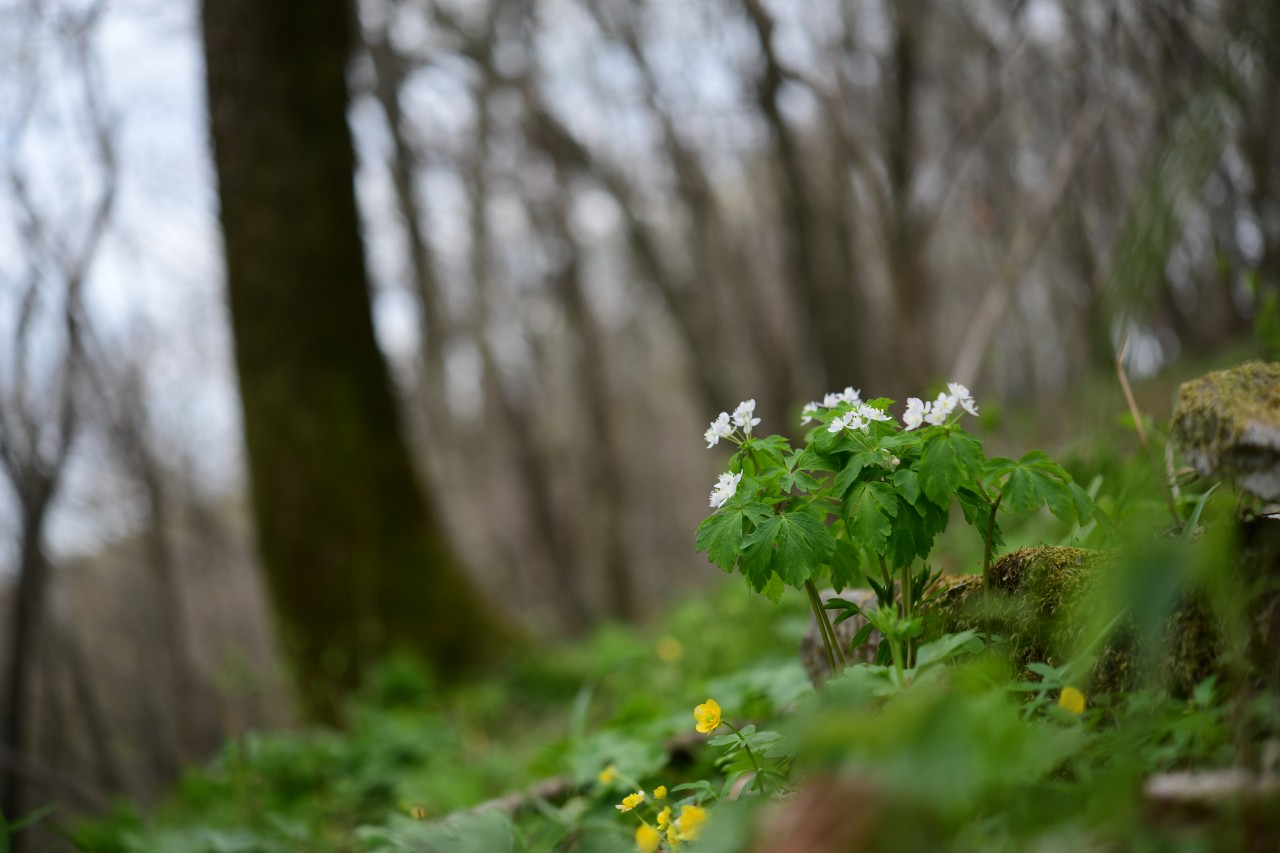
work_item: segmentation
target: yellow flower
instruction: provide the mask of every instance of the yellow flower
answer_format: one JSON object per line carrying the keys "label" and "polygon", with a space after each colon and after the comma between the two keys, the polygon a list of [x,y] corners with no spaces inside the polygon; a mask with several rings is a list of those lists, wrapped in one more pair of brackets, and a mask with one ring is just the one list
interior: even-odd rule
{"label": "yellow flower", "polygon": [[645,801],[645,793],[642,791],[638,791],[625,797],[621,804],[614,806],[624,813],[631,811]]}
{"label": "yellow flower", "polygon": [[666,828],[666,838],[669,846],[672,850],[676,849],[679,843],[679,838],[676,826],[673,822]]}
{"label": "yellow flower", "polygon": [[617,769],[615,765],[609,763],[598,775],[598,779],[601,784],[607,785],[612,783],[617,778]]}
{"label": "yellow flower", "polygon": [[662,810],[657,816],[657,822],[659,829],[667,829],[671,821],[671,816],[672,814],[670,806],[666,806]]}
{"label": "yellow flower", "polygon": [[668,793],[666,786],[660,786],[653,790],[653,797],[658,800],[662,800],[666,798]]}
{"label": "yellow flower", "polygon": [[669,636],[664,636],[658,640],[657,649],[657,656],[664,662],[669,663],[673,663],[679,660],[683,654],[683,648],[680,642],[673,637]]}
{"label": "yellow flower", "polygon": [[693,712],[697,723],[695,728],[700,733],[709,734],[719,727],[721,723],[721,707],[712,699],[708,699],[706,703],[697,706]]}
{"label": "yellow flower", "polygon": [[661,842],[661,834],[649,824],[643,823],[636,828],[635,839],[638,849],[644,853],[656,853]]}
{"label": "yellow flower", "polygon": [[692,841],[696,840],[708,818],[708,814],[705,809],[695,805],[687,805],[682,808],[680,815],[673,824],[677,831],[678,837],[684,841]]}
{"label": "yellow flower", "polygon": [[1058,702],[1059,707],[1074,715],[1079,715],[1083,713],[1085,709],[1086,703],[1085,697],[1081,691],[1074,687],[1069,686],[1062,689]]}

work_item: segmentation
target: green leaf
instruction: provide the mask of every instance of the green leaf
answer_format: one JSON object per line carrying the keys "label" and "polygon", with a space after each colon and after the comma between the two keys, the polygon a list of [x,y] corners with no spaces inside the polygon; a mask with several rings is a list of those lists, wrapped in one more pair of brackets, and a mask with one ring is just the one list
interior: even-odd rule
{"label": "green leaf", "polygon": [[910,504],[914,506],[917,502],[920,492],[918,474],[913,470],[900,466],[893,476],[893,484],[898,493]]}
{"label": "green leaf", "polygon": [[874,625],[868,622],[854,636],[850,644],[850,651],[855,650],[866,642],[875,629]]}
{"label": "green leaf", "polygon": [[783,473],[778,482],[781,490],[784,494],[790,493],[793,489],[798,493],[803,494],[820,488],[822,484],[805,470],[797,470]]}
{"label": "green leaf", "polygon": [[1077,518],[1077,499],[1071,488],[1073,484],[1068,474],[1040,451],[1031,451],[1016,462],[1003,458],[990,461],[987,467],[987,476],[1001,481],[1002,505],[1014,514],[1027,515],[1046,505],[1056,517],[1069,522]]}
{"label": "green leaf", "polygon": [[[727,572],[731,572],[741,552],[744,542],[744,521],[758,524],[773,515],[773,511],[767,504],[740,500],[740,493],[723,508],[705,519],[699,526],[695,540],[696,552],[706,551],[709,560]],[[754,487],[753,482],[745,478],[739,486],[750,483]]]}
{"label": "green leaf", "polygon": [[981,443],[976,437],[960,429],[936,430],[925,442],[919,466],[919,485],[927,497],[940,506],[949,507],[953,496],[961,486],[976,478],[983,469],[983,458]]}
{"label": "green leaf", "polygon": [[975,653],[981,651],[984,644],[975,631],[968,630],[953,634],[945,635],[937,640],[920,646],[917,652],[916,665],[919,669],[934,663],[942,662],[963,652]]}
{"label": "green leaf", "polygon": [[837,539],[830,563],[831,571],[831,582],[834,589],[838,592],[856,583],[860,577],[861,571],[858,550],[848,539]]}
{"label": "green leaf", "polygon": [[780,602],[786,587],[785,583],[777,573],[771,573],[762,590],[758,590],[769,600],[776,605]]}
{"label": "green leaf", "polygon": [[902,511],[892,523],[892,530],[885,553],[893,565],[899,566],[908,564],[917,557],[926,557],[932,549],[934,536],[926,527],[923,519],[915,511]]}
{"label": "green leaf", "polygon": [[859,483],[846,499],[844,506],[847,531],[858,546],[870,549],[880,554],[886,554],[889,537],[893,529],[892,519],[898,515],[898,499],[893,487],[886,483],[875,481]]}
{"label": "green leaf", "polygon": [[840,470],[840,465],[828,456],[818,452],[813,447],[806,447],[805,449],[788,457],[786,461],[789,469],[793,471],[803,470],[820,471],[834,474]]}
{"label": "green leaf", "polygon": [[756,590],[763,592],[774,574],[797,587],[816,576],[829,561],[836,549],[836,541],[828,529],[813,515],[803,510],[773,515],[760,523],[757,527],[742,543],[740,565]]}
{"label": "green leaf", "polygon": [[778,435],[773,435],[757,440],[756,448],[758,453],[762,453],[769,459],[779,465],[785,465],[785,459],[791,452],[790,444],[784,436]]}
{"label": "green leaf", "polygon": [[852,455],[848,462],[836,477],[833,484],[833,493],[838,498],[843,498],[859,477],[866,464],[866,453],[860,452]]}
{"label": "green leaf", "polygon": [[774,544],[779,533],[781,516],[774,515],[759,524],[753,532],[742,541],[739,566],[757,592],[763,592],[770,579],[772,572],[771,565],[774,555]]}
{"label": "green leaf", "polygon": [[741,550],[743,539],[743,519],[741,513],[725,512],[711,515],[700,524],[696,536],[696,548],[698,552],[706,551],[709,560],[726,572],[732,572]]}

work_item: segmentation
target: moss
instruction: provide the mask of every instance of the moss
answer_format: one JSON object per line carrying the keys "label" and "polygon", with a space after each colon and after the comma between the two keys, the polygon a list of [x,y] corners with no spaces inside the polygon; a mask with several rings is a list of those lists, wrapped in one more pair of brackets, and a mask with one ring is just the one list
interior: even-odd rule
{"label": "moss", "polygon": [[[935,629],[944,632],[986,628],[1007,639],[1012,658],[1020,668],[1037,661],[1057,667],[1088,650],[1089,639],[1104,625],[1098,624],[1097,614],[1106,613],[1107,571],[1118,566],[1115,553],[1046,546],[1010,552],[992,567],[993,588],[989,600],[983,595],[980,577],[967,577],[951,582],[926,605],[926,612],[936,615]],[[1084,687],[1091,692],[1109,692],[1134,686],[1144,674],[1153,674],[1176,694],[1186,695],[1203,679],[1214,672],[1219,655],[1221,633],[1204,599],[1192,596],[1174,603],[1165,619],[1150,632],[1140,631],[1131,618],[1120,621],[1102,647],[1092,650],[1097,659]]]}
{"label": "moss", "polygon": [[1173,440],[1193,467],[1206,476],[1218,475],[1237,480],[1241,486],[1265,498],[1280,498],[1280,363],[1250,362],[1235,368],[1211,373],[1181,386],[1171,426]]}

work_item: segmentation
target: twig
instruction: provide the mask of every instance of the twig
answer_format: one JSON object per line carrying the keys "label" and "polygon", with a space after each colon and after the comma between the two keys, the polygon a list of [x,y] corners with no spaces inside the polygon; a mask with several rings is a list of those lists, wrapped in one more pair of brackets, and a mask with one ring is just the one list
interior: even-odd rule
{"label": "twig", "polygon": [[1116,373],[1134,422],[1138,437],[1146,455],[1164,488],[1166,503],[1176,526],[1182,525],[1183,521],[1177,510],[1168,482],[1162,474],[1147,437],[1143,421],[1143,417],[1135,399],[1124,368],[1124,361],[1130,337],[1126,334],[1115,361]]}

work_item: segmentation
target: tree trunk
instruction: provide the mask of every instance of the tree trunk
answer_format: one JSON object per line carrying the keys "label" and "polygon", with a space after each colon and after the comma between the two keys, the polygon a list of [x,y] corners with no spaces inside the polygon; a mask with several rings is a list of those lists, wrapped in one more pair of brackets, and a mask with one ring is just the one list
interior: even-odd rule
{"label": "tree trunk", "polygon": [[348,95],[344,72],[353,40],[353,9],[343,0],[256,2],[252,0],[204,0],[203,25],[212,139],[219,184],[231,313],[260,549],[306,711],[316,720],[337,722],[340,698],[356,685],[370,661],[394,647],[418,651],[447,676],[487,655],[497,641],[491,618],[458,570],[410,463],[382,354],[375,341],[353,183],[354,154],[346,116]]}
{"label": "tree trunk", "polygon": [[[20,760],[27,749],[31,727],[30,708],[35,672],[33,668],[35,650],[42,627],[49,567],[41,542],[46,513],[53,494],[52,485],[41,482],[35,486],[36,496],[24,502],[26,512],[20,537],[20,564],[12,608],[9,644],[9,663],[6,681],[7,705],[3,730],[0,734],[0,750]],[[0,804],[5,819],[15,821],[24,815],[28,805],[24,796],[24,778],[18,766],[6,770]]]}

